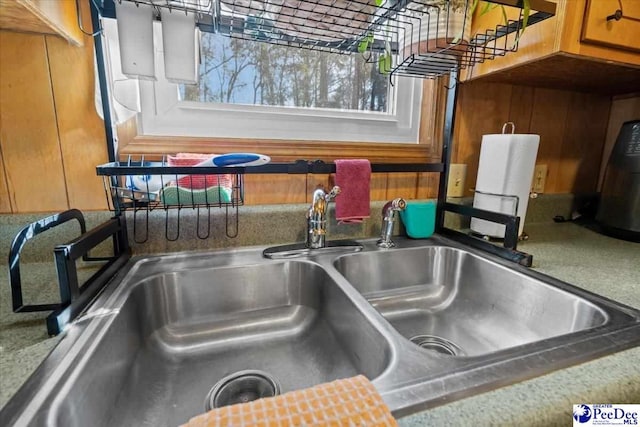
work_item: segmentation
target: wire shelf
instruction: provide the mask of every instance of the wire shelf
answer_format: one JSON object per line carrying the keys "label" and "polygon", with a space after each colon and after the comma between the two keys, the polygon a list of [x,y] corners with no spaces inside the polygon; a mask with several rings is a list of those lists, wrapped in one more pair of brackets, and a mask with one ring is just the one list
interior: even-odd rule
{"label": "wire shelf", "polygon": [[112,18],[116,18],[115,7],[115,3],[130,2],[139,5],[144,5],[153,7],[154,11],[154,15],[158,20],[161,15],[161,10],[168,10],[172,13],[194,13],[196,23],[201,30],[214,33],[218,31],[217,25],[218,19],[216,14],[217,6],[217,0],[103,0],[102,16]]}
{"label": "wire shelf", "polygon": [[187,159],[164,155],[160,161],[146,161],[143,155],[136,159],[130,156],[126,160],[97,166],[97,174],[103,177],[104,186],[109,209],[119,214],[129,211],[133,213],[133,234],[136,243],[143,243],[149,238],[149,216],[152,211],[165,211],[165,237],[171,241],[179,239],[179,227],[170,227],[170,221],[180,222],[180,211],[184,209],[196,209],[197,223],[197,238],[206,239],[210,237],[212,208],[225,208],[226,237],[235,238],[238,233],[238,207],[244,204],[244,183],[243,174],[232,171],[221,172],[221,168],[215,167],[190,166],[203,159]]}
{"label": "wire shelf", "polygon": [[363,53],[368,61],[378,63],[381,72],[393,75],[433,78],[517,51],[519,37],[525,20],[531,25],[555,15],[555,4],[542,0],[530,0],[531,8],[540,7],[543,11],[534,12],[525,17],[522,9],[516,0],[495,0],[491,2],[516,7],[519,11],[519,18],[508,20],[491,29],[471,34],[472,0],[382,0],[381,5],[374,0],[216,0],[219,32],[235,37],[283,45],[341,53]]}
{"label": "wire shelf", "polygon": [[418,40],[411,44],[406,43],[398,58],[398,64],[389,72],[393,75],[401,75],[415,77],[435,78],[459,70],[503,56],[510,52],[515,52],[518,48],[517,34],[521,31],[521,14],[519,20],[509,20],[507,25],[499,25],[494,29],[473,35],[469,39],[450,43],[446,41],[456,37],[451,33],[438,39],[426,41],[420,39],[418,34]]}
{"label": "wire shelf", "polygon": [[[529,26],[555,15],[556,4],[545,0],[529,0],[531,11],[526,17],[523,12],[521,0],[492,0],[488,2],[519,9],[519,18],[507,20],[493,28],[471,34],[471,6],[475,0],[199,0],[106,0],[114,2],[131,1],[177,12],[186,11],[197,12],[197,24],[202,31],[221,33],[231,37],[293,47],[345,54],[360,53],[370,62],[377,62],[382,73],[415,77],[434,78],[517,51],[518,37],[526,20]],[[106,6],[104,12],[112,10]]]}
{"label": "wire shelf", "polygon": [[192,12],[202,14],[213,15],[214,10],[215,0],[112,0],[121,3],[124,1],[129,1],[134,3],[152,6],[158,11],[163,8],[180,12]]}
{"label": "wire shelf", "polygon": [[219,17],[218,26],[220,32],[235,37],[295,47],[321,50],[336,53],[356,53],[362,40],[372,34],[376,37],[371,47],[377,51],[383,51],[385,47],[384,33],[390,35],[394,30],[395,23],[386,19],[387,15],[394,12],[384,4],[376,7],[375,0],[219,0],[217,12]]}

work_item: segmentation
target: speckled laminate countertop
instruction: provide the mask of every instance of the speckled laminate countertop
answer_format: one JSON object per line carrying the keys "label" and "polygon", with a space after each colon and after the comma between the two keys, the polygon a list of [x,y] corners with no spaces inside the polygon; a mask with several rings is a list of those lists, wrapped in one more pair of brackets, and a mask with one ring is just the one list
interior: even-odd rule
{"label": "speckled laminate countertop", "polygon": [[[566,425],[571,422],[572,403],[613,403],[640,402],[640,346],[613,355],[447,404],[400,419],[400,426],[445,425]],[[519,248],[534,255],[534,269],[599,294],[640,309],[640,245],[603,236],[574,224],[543,223],[527,225],[527,232],[532,237]],[[47,338],[43,321],[46,313],[16,314],[11,312],[6,269],[3,265],[0,269],[0,379],[0,406],[4,405],[11,396],[55,345],[59,338]],[[52,264],[37,260],[22,267],[29,272],[26,283],[38,283],[33,295],[46,299],[53,299],[56,295],[55,275]]]}

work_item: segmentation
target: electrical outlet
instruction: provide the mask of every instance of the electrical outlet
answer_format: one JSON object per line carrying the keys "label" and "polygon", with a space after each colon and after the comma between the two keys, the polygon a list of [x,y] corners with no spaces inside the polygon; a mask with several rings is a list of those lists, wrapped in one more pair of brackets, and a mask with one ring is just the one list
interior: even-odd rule
{"label": "electrical outlet", "polygon": [[541,164],[535,166],[533,178],[531,188],[532,193],[544,193],[545,189],[546,180],[548,171],[548,168],[546,164]]}
{"label": "electrical outlet", "polygon": [[447,197],[464,197],[464,192],[467,170],[467,164],[451,164],[450,166],[449,173],[447,189]]}

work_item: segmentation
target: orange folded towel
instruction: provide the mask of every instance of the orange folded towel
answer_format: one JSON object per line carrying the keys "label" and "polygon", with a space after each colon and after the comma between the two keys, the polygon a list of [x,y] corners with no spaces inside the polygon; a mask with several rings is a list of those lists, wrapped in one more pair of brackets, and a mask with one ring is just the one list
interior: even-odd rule
{"label": "orange folded towel", "polygon": [[398,426],[394,418],[373,385],[366,377],[361,375],[351,378],[338,380],[309,388],[290,392],[275,397],[259,399],[255,401],[218,408],[193,418],[181,427],[262,426],[266,427],[275,426],[355,426],[359,427],[370,426]]}

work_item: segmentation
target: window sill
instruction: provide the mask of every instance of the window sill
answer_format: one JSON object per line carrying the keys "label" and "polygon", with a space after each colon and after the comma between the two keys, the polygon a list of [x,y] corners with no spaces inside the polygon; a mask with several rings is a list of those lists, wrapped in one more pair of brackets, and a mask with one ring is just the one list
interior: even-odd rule
{"label": "window sill", "polygon": [[439,150],[434,150],[434,144],[413,144],[349,142],[283,140],[259,140],[237,139],[157,137],[143,136],[136,136],[126,142],[120,141],[119,151],[120,155],[134,154],[155,157],[168,153],[183,152],[211,153],[246,152],[255,152],[271,156],[274,161],[288,162],[301,159],[330,161],[340,158],[360,158],[365,157],[373,162],[388,163],[409,163],[435,161],[440,161]]}

